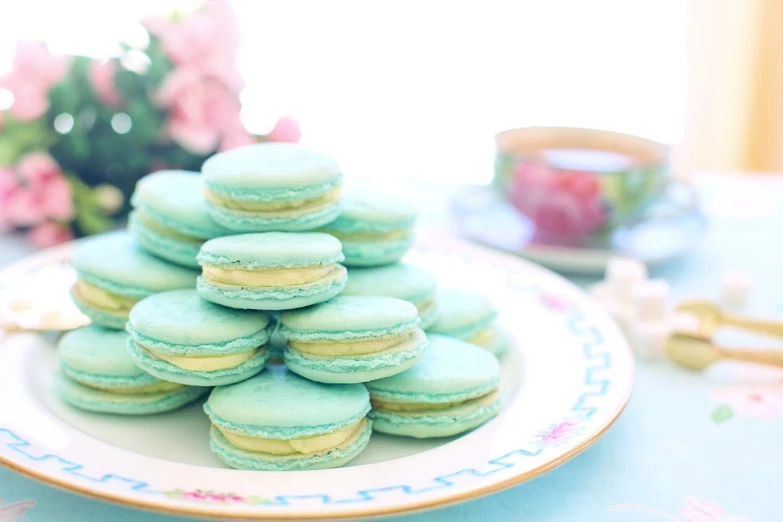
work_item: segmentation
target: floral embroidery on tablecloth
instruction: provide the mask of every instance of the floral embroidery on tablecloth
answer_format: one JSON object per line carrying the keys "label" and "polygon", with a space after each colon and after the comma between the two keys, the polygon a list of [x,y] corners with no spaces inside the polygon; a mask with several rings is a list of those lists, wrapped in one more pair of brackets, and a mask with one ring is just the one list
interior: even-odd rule
{"label": "floral embroidery on tablecloth", "polygon": [[711,418],[717,425],[730,420],[736,416],[750,418],[760,418],[766,420],[774,420],[783,416],[783,383],[775,383],[743,384],[717,389],[712,396],[719,402],[719,406],[711,413]]}
{"label": "floral embroidery on tablecloth", "polygon": [[648,506],[629,504],[618,504],[610,507],[610,511],[630,510],[641,511],[656,515],[660,518],[674,522],[753,522],[746,517],[730,516],[727,517],[724,509],[719,505],[713,502],[702,500],[692,496],[686,496],[684,499],[685,505],[677,510],[678,515],[670,514]]}
{"label": "floral embroidery on tablecloth", "polygon": [[242,504],[253,505],[271,503],[274,501],[257,496],[244,496],[231,492],[218,492],[211,490],[200,490],[202,489],[190,490],[177,489],[175,490],[163,492],[167,496],[181,500],[202,503],[233,504]]}
{"label": "floral embroidery on tablecloth", "polygon": [[36,502],[32,500],[26,500],[3,505],[2,499],[0,499],[0,522],[10,522],[23,518],[28,510],[36,505]]}

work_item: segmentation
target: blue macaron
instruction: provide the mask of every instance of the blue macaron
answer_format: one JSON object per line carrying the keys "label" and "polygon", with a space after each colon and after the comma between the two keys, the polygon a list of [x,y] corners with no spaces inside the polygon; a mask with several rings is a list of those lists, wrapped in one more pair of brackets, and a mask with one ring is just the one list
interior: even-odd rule
{"label": "blue macaron", "polygon": [[413,244],[412,230],[417,214],[415,208],[405,201],[389,195],[368,191],[357,191],[346,195],[344,209],[338,218],[320,229],[334,235],[342,242],[346,266],[377,266],[392,263],[401,259]]}
{"label": "blue macaron", "polygon": [[348,281],[341,295],[364,295],[387,296],[405,300],[416,306],[420,319],[419,328],[426,329],[432,325],[437,318],[438,312],[435,296],[437,284],[435,277],[431,272],[419,266],[401,263],[378,267],[366,268],[351,268],[348,272]]}
{"label": "blue macaron", "polygon": [[214,388],[204,408],[211,422],[210,447],[215,454],[229,466],[240,469],[275,471],[324,469],[341,466],[358,455],[368,444],[371,432],[371,422],[365,417],[370,408],[368,390],[361,384],[325,385],[302,378],[279,366],[271,367],[255,377],[240,383]]}
{"label": "blue macaron", "polygon": [[161,293],[145,299],[136,304],[130,312],[127,329],[130,334],[128,349],[136,364],[150,374],[167,381],[198,386],[213,386],[239,382],[259,373],[263,368],[270,355],[267,345],[274,323],[268,315],[260,312],[231,310],[200,299],[196,291],[189,289]]}
{"label": "blue macaron", "polygon": [[289,340],[284,355],[286,365],[293,371],[311,380],[327,383],[352,383],[365,382],[389,376],[403,371],[415,364],[426,347],[427,341],[425,334],[418,326],[419,320],[416,307],[406,301],[389,297],[369,296],[339,296],[331,300],[312,307],[285,312],[281,316],[280,333]]}
{"label": "blue macaron", "polygon": [[301,231],[314,229],[335,219],[340,213],[342,206],[341,198],[342,176],[337,162],[327,156],[292,143],[261,143],[238,148],[216,154],[203,163],[202,171],[205,181],[205,195],[210,211],[217,222],[229,228],[241,232],[286,231]]}
{"label": "blue macaron", "polygon": [[129,229],[141,246],[152,254],[182,266],[198,268],[196,256],[200,247],[205,240],[234,233],[214,221],[209,212],[202,192],[203,180],[199,173],[177,170],[165,170],[152,173],[139,180],[130,202],[135,210],[129,215]]}
{"label": "blue macaron", "polygon": [[479,426],[497,414],[500,408],[499,391],[499,365],[496,358],[485,350],[457,339],[436,335],[429,335],[430,343],[421,360],[409,370],[393,376],[368,383],[373,409],[369,415],[377,432],[420,438],[452,436]]}
{"label": "blue macaron", "polygon": [[481,293],[470,290],[448,288],[438,291],[439,314],[438,319],[427,330],[428,332],[445,335],[463,340],[484,348],[499,357],[506,351],[510,343],[509,338],[503,330],[494,324],[498,313],[497,309],[491,301]]}
{"label": "blue macaron", "polygon": [[176,409],[206,394],[209,388],[190,387],[161,380],[145,372],[135,364],[126,349],[127,332],[91,325],[66,333],[58,343],[59,367],[56,383],[56,390],[61,399],[77,408],[95,412],[128,415],[154,414]]}
{"label": "blue macaron", "polygon": [[228,307],[243,309],[282,310],[302,307],[325,301],[337,295],[344,288],[348,272],[340,263],[343,259],[340,241],[327,234],[314,232],[302,233],[270,232],[266,233],[244,234],[208,240],[202,247],[197,259],[202,266],[202,274],[198,282],[198,290],[202,298]]}
{"label": "blue macaron", "polygon": [[139,300],[159,292],[182,288],[192,288],[196,286],[197,272],[164,261],[143,251],[127,231],[117,231],[90,237],[78,242],[72,258],[72,263],[77,273],[77,281],[71,291],[72,298],[81,311],[91,318],[95,324],[118,329],[124,328],[130,308]]}

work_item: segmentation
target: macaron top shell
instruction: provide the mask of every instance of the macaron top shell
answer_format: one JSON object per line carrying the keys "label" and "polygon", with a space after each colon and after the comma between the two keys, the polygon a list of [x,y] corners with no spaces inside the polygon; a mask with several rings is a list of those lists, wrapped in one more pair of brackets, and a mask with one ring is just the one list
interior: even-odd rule
{"label": "macaron top shell", "polygon": [[210,215],[203,193],[203,180],[197,172],[177,170],[162,170],[150,174],[138,180],[131,202],[134,207],[147,213],[152,218],[181,232],[206,239],[232,233],[214,222]]}
{"label": "macaron top shell", "polygon": [[331,432],[359,421],[370,410],[369,395],[363,384],[324,384],[311,381],[294,374],[283,367],[270,367],[256,376],[239,383],[215,388],[206,403],[205,410],[214,424],[230,430],[254,436],[288,439]]}
{"label": "macaron top shell", "polygon": [[349,270],[349,275],[347,284],[341,295],[365,295],[386,296],[413,301],[423,300],[429,298],[435,290],[437,284],[435,277],[430,271],[418,266],[401,263],[372,268],[353,268]]}
{"label": "macaron top shell", "polygon": [[227,236],[213,239],[204,243],[198,255],[198,262],[204,265],[232,268],[272,268],[303,267],[330,264],[343,261],[342,246],[339,240],[328,234],[316,232],[295,233],[285,232],[264,232]]}
{"label": "macaron top shell", "polygon": [[142,370],[134,363],[126,348],[128,335],[125,331],[108,329],[98,326],[91,325],[68,332],[63,336],[58,344],[58,351],[60,359],[70,368],[82,373],[116,377],[131,377],[144,374]]}
{"label": "macaron top shell", "polygon": [[390,230],[410,228],[413,224],[417,215],[416,208],[406,201],[386,194],[364,190],[346,193],[344,201],[344,209],[340,216],[334,221],[326,226],[326,228],[343,232],[355,232],[373,230]]}
{"label": "macaron top shell", "polygon": [[497,310],[493,303],[481,293],[469,290],[447,288],[439,290],[438,297],[440,316],[434,325],[427,330],[432,332],[447,334],[451,332],[468,329],[472,326],[491,322],[497,316]]}
{"label": "macaron top shell", "polygon": [[230,309],[200,299],[195,289],[187,289],[160,293],[141,300],[131,310],[129,316],[129,329],[134,336],[140,335],[155,341],[185,346],[216,345],[233,342],[243,344],[243,348],[250,349],[266,342],[269,337],[270,316],[262,312]]}
{"label": "macaron top shell", "polygon": [[415,327],[418,323],[418,312],[415,306],[404,300],[389,297],[373,296],[338,296],[330,300],[307,308],[284,312],[281,316],[281,334],[290,339],[310,341],[396,335]]}
{"label": "macaron top shell", "polygon": [[302,188],[316,185],[329,184],[342,178],[338,163],[328,156],[292,143],[263,143],[242,147],[219,153],[206,160],[202,167],[202,173],[208,185],[220,185],[237,188],[254,188],[265,189],[288,188]]}
{"label": "macaron top shell", "polygon": [[125,295],[143,297],[151,293],[174,289],[195,287],[198,272],[168,263],[142,251],[127,231],[117,231],[90,237],[78,243],[74,252],[72,263],[80,278],[103,287],[107,290]]}
{"label": "macaron top shell", "polygon": [[499,364],[495,356],[483,349],[460,340],[438,335],[427,335],[430,343],[420,361],[410,369],[396,375],[367,383],[370,393],[375,397],[404,402],[427,403],[449,402],[468,399],[486,394],[499,384]]}

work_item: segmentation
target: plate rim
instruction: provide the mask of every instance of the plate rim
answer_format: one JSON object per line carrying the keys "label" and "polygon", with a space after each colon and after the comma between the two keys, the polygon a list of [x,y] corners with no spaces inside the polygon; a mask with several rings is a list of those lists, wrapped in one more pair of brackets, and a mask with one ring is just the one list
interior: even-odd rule
{"label": "plate rim", "polygon": [[[445,495],[441,497],[398,505],[357,507],[350,510],[318,513],[294,512],[256,513],[227,511],[218,505],[202,504],[163,505],[153,500],[146,501],[141,497],[128,497],[122,494],[109,491],[96,491],[80,484],[56,478],[46,473],[22,466],[0,454],[0,465],[23,476],[67,492],[127,507],[159,513],[200,517],[220,517],[227,520],[300,520],[307,519],[328,520],[386,516],[419,512],[463,502],[489,495],[512,487],[540,476],[556,468],[585,451],[604,435],[615,423],[627,406],[634,390],[636,362],[632,351],[627,343],[622,343],[627,352],[629,369],[628,385],[616,408],[602,425],[579,444],[562,454],[529,470],[497,482],[474,486],[469,490]],[[33,254],[0,269],[0,287],[16,273],[30,270],[50,263],[52,258],[61,257],[71,250],[79,239]],[[497,249],[456,237],[449,237],[451,241],[490,252],[547,272],[556,279],[570,287],[571,291],[586,296],[583,290],[567,279],[547,268]],[[0,338],[6,335],[0,331]]]}

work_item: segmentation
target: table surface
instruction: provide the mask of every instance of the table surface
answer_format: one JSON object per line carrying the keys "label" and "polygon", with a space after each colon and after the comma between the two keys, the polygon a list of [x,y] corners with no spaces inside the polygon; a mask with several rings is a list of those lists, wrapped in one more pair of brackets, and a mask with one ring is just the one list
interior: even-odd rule
{"label": "table surface", "polygon": [[[624,414],[602,439],[580,456],[539,478],[497,494],[434,511],[385,519],[401,522],[468,520],[482,521],[635,522],[674,521],[687,522],[771,522],[783,519],[783,504],[773,493],[783,478],[783,452],[777,448],[783,437],[783,372],[743,364],[721,363],[702,374],[689,373],[664,362],[644,363],[638,365],[636,390]],[[704,241],[690,255],[652,270],[652,277],[663,278],[672,285],[674,299],[690,296],[718,298],[722,272],[741,269],[755,279],[748,313],[773,317],[783,314],[783,291],[779,268],[783,255],[779,232],[783,229],[783,177],[706,175],[697,179],[711,227]],[[167,522],[190,520],[134,510],[67,493],[0,469],[0,522],[12,520],[74,522],[88,520]],[[0,267],[33,252],[20,237],[0,238]],[[727,339],[774,347],[775,340],[748,339],[728,332]],[[442,208],[429,207],[424,220],[442,217]],[[586,278],[571,278],[582,286],[592,281]]]}

